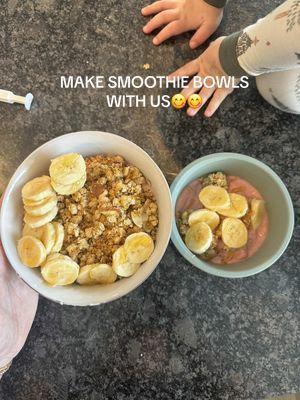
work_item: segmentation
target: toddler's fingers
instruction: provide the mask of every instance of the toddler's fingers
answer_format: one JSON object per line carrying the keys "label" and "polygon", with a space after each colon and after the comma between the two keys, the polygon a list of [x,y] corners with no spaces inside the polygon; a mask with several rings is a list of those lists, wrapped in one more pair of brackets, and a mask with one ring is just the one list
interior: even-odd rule
{"label": "toddler's fingers", "polygon": [[168,78],[179,77],[186,76],[190,76],[195,75],[198,71],[199,70],[198,63],[197,59],[196,59],[186,64],[182,67],[178,69],[174,72],[169,75]]}
{"label": "toddler's fingers", "polygon": [[196,80],[199,79],[200,75],[198,74],[190,81],[187,87],[182,90],[181,94],[187,99],[190,95],[199,91],[201,87],[200,83],[199,85],[199,80],[196,84]]}
{"label": "toddler's fingers", "polygon": [[192,37],[190,41],[190,45],[191,49],[194,49],[200,45],[212,34],[213,30],[210,26],[210,25],[203,23],[205,24],[201,25]]}
{"label": "toddler's fingers", "polygon": [[141,10],[142,14],[142,15],[146,16],[158,13],[165,10],[173,8],[176,6],[176,2],[173,0],[160,0],[162,1],[157,1],[145,7]]}
{"label": "toddler's fingers", "polygon": [[191,117],[193,117],[198,113],[201,108],[201,106],[195,109],[190,107],[187,110],[187,115]]}
{"label": "toddler's fingers", "polygon": [[215,90],[215,88],[211,88],[203,87],[199,93],[202,99],[202,102],[200,106],[196,109],[190,108],[187,110],[187,114],[192,117],[197,114],[197,113],[203,106],[207,101],[213,94]]}
{"label": "toddler's fingers", "polygon": [[214,94],[205,111],[204,115],[207,117],[211,117],[219,107],[220,105],[228,95],[230,92],[225,89],[217,89]]}
{"label": "toddler's fingers", "polygon": [[201,96],[202,100],[201,107],[203,107],[203,106],[214,93],[216,89],[216,87],[215,86],[211,88],[207,87],[204,86],[200,91],[199,94]]}
{"label": "toddler's fingers", "polygon": [[144,33],[150,33],[155,29],[156,29],[173,21],[176,20],[177,16],[177,11],[175,10],[165,10],[167,11],[163,11],[156,15],[145,25],[143,29]]}
{"label": "toddler's fingers", "polygon": [[182,31],[177,21],[173,21],[171,22],[161,30],[153,40],[153,44],[158,45],[160,44],[169,38],[176,35],[178,35],[183,32]]}

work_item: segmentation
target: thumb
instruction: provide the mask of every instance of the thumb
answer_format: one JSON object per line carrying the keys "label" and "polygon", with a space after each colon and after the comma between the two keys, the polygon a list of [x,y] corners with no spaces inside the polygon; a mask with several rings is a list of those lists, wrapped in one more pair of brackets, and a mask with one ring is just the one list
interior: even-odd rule
{"label": "thumb", "polygon": [[189,44],[191,49],[194,49],[203,43],[213,32],[213,31],[210,26],[204,23],[205,24],[201,25],[192,37]]}

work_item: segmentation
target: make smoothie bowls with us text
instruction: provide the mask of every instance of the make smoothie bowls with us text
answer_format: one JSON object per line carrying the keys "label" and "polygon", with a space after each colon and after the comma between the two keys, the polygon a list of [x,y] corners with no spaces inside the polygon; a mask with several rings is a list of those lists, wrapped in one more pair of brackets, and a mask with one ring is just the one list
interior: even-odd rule
{"label": "make smoothie bowls with us text", "polygon": [[227,175],[221,172],[215,172],[194,180],[184,188],[178,198],[176,205],[176,221],[178,229],[188,249],[201,259],[220,265],[233,264],[249,259],[261,248],[268,234],[269,221],[266,203],[258,190],[247,181],[237,176]]}
{"label": "make smoothie bowls with us text", "polygon": [[51,286],[61,286],[75,284],[85,285],[110,284],[119,279],[132,276],[152,254],[154,250],[158,226],[158,206],[152,190],[151,184],[137,167],[127,163],[123,157],[118,155],[97,155],[84,158],[75,152],[59,156],[50,162],[49,175],[40,176],[29,181],[22,187],[22,198],[25,212],[22,236],[19,240],[17,246],[19,257],[24,265],[31,268],[40,268],[43,279]]}

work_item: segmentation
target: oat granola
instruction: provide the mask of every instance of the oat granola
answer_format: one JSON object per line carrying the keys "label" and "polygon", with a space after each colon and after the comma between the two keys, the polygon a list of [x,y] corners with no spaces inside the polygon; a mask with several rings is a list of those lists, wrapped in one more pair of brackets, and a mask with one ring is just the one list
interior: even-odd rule
{"label": "oat granola", "polygon": [[155,242],[158,225],[158,207],[150,184],[137,167],[130,165],[120,155],[98,155],[85,158],[86,165],[87,179],[84,187],[74,194],[66,196],[58,195],[58,212],[56,220],[64,225],[65,236],[61,253],[69,256],[81,266],[93,263],[104,263],[111,264],[113,254],[125,241],[126,237],[133,233],[142,232],[147,232]]}

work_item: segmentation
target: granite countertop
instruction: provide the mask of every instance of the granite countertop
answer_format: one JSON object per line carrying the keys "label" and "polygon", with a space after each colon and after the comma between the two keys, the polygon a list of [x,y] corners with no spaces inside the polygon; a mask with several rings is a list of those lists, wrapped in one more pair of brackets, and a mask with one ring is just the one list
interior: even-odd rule
{"label": "granite countertop", "polygon": [[[144,284],[123,298],[103,306],[80,308],[62,306],[41,298],[33,326],[25,346],[1,382],[0,400],[94,400],[153,399],[174,400],[262,399],[270,396],[300,391],[299,315],[300,311],[299,259],[297,263],[300,233],[298,224],[291,243],[284,255],[273,267],[255,276],[239,280],[223,279],[208,275],[189,265],[170,244],[159,266]],[[247,154],[267,163],[284,181],[290,192],[299,218],[300,179],[299,170],[299,117],[283,113],[273,108],[260,97],[252,80],[250,89],[233,92],[213,119],[188,118],[183,112],[160,108],[108,108],[105,97],[107,90],[60,89],[60,75],[165,75],[197,55],[202,50],[190,51],[187,33],[157,48],[140,32],[144,21],[139,11],[145,2],[141,0],[75,0],[3,0],[0,10],[0,87],[22,94],[32,91],[36,100],[31,112],[26,112],[21,106],[0,104],[0,190],[4,189],[13,171],[30,152],[48,140],[64,133],[85,130],[103,130],[121,135],[137,143],[151,155],[171,181],[181,168],[196,158],[213,152],[232,151]],[[266,0],[246,1],[229,2],[224,21],[216,34],[229,34],[253,22],[282,2]],[[146,63],[151,65],[147,72],[142,66]]]}

